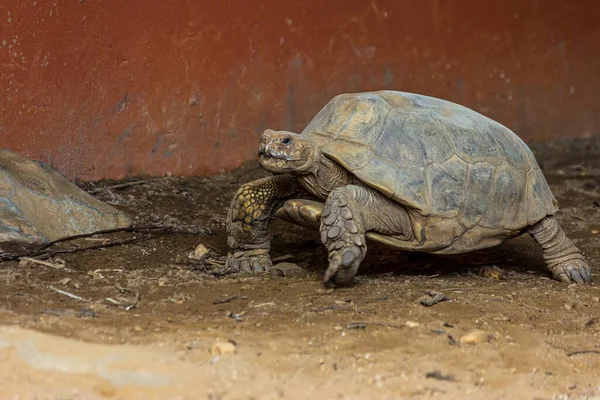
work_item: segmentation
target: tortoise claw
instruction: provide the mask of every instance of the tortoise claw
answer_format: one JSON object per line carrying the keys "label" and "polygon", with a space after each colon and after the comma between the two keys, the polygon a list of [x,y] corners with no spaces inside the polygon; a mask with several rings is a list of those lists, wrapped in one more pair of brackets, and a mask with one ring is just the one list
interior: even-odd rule
{"label": "tortoise claw", "polygon": [[558,266],[553,269],[553,275],[556,279],[565,283],[569,283],[574,282],[581,284],[587,283],[591,282],[592,278],[589,266],[583,261],[578,259],[577,259],[575,259]]}
{"label": "tortoise claw", "polygon": [[254,249],[256,250],[240,251],[229,253],[226,262],[226,267],[241,272],[269,272],[273,266],[267,250],[263,249]]}

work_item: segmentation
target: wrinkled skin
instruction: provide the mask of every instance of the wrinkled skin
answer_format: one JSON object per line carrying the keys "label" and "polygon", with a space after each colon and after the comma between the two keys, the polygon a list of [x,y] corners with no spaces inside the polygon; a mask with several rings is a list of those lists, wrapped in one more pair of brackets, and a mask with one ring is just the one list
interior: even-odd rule
{"label": "wrinkled skin", "polygon": [[[404,207],[354,178],[349,172],[322,154],[314,142],[291,132],[266,130],[261,137],[258,154],[261,166],[275,175],[243,185],[236,193],[232,201],[227,220],[228,244],[231,250],[227,262],[228,266],[245,271],[268,271],[272,265],[269,255],[270,243],[269,222],[274,216],[310,228],[319,229],[322,243],[328,250],[329,265],[323,279],[325,286],[333,286],[347,283],[355,276],[367,251],[366,237],[370,232],[389,236],[410,243],[414,238],[410,215]],[[544,258],[554,278],[561,281],[583,283],[591,281],[591,271],[581,253],[565,235],[559,224],[551,215],[525,230],[542,246]]]}

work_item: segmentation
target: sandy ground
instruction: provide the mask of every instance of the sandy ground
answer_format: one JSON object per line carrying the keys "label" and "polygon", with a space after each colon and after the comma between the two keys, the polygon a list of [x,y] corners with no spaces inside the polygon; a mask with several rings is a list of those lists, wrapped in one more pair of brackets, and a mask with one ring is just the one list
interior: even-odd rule
{"label": "sandy ground", "polygon": [[[555,399],[600,398],[600,160],[600,138],[547,144],[533,148],[562,208],[558,217],[566,231],[587,256],[595,274],[595,283],[586,286],[568,285],[549,279],[537,245],[526,235],[492,249],[453,257],[407,254],[372,244],[354,285],[326,292],[320,280],[326,266],[326,256],[316,233],[282,222],[275,222],[272,258],[299,265],[282,275],[233,274],[222,266],[227,251],[223,220],[232,195],[241,184],[266,174],[253,162],[232,173],[208,178],[165,178],[120,188],[100,189],[125,182],[79,183],[82,187],[133,216],[138,226],[168,224],[183,227],[183,232],[128,232],[83,239],[55,246],[51,250],[68,250],[130,241],[119,246],[55,255],[48,260],[60,269],[35,263],[10,261],[0,264],[0,325],[23,328],[75,340],[72,350],[85,357],[85,344],[110,345],[104,350],[149,352],[148,360],[174,359],[173,368],[185,383],[150,387],[112,384],[85,374],[51,372],[26,365],[13,354],[0,353],[0,399],[138,399],[297,399],[312,398],[335,399]],[[427,308],[418,300],[430,290],[444,293],[450,299]],[[211,251],[206,262],[195,262],[186,256],[200,243]],[[220,355],[211,346],[216,342],[229,343],[236,353]],[[479,331],[474,345],[463,341],[471,331]],[[185,232],[189,227],[202,228],[207,232]],[[123,368],[140,369],[134,362]],[[147,356],[131,356],[140,362]]]}

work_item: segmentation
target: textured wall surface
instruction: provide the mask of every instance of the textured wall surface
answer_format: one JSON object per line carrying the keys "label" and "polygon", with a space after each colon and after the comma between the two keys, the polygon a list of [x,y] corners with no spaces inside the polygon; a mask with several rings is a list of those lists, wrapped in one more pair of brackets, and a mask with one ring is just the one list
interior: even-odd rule
{"label": "textured wall surface", "polygon": [[527,141],[538,141],[560,136],[587,136],[600,133],[600,4],[595,0],[501,0],[490,2],[475,0],[333,0],[329,1],[233,0],[1,0],[0,5],[0,91],[0,146],[46,161],[71,178],[94,179],[143,174],[209,174],[233,168],[255,156],[258,136],[266,127],[299,131],[332,96],[345,92],[388,88],[442,97],[469,106],[509,126]]}

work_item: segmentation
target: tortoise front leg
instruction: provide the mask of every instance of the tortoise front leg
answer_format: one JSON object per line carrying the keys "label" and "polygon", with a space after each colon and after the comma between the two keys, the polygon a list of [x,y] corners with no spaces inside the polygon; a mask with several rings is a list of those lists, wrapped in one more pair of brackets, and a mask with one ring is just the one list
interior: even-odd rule
{"label": "tortoise front leg", "polygon": [[321,241],[327,247],[329,265],[323,279],[325,286],[342,285],[348,283],[356,274],[367,252],[366,233],[373,232],[385,235],[390,235],[400,240],[411,241],[414,237],[408,213],[402,206],[390,200],[380,193],[369,188],[356,185],[349,185],[332,190],[327,199],[321,215],[320,225]]}
{"label": "tortoise front leg", "polygon": [[301,194],[305,191],[295,177],[287,175],[276,175],[267,177],[245,184],[235,193],[228,213],[226,225],[228,247],[231,248],[225,265],[230,268],[245,271],[268,271],[272,265],[269,255],[271,235],[269,231],[269,223],[275,208],[284,199]]}

